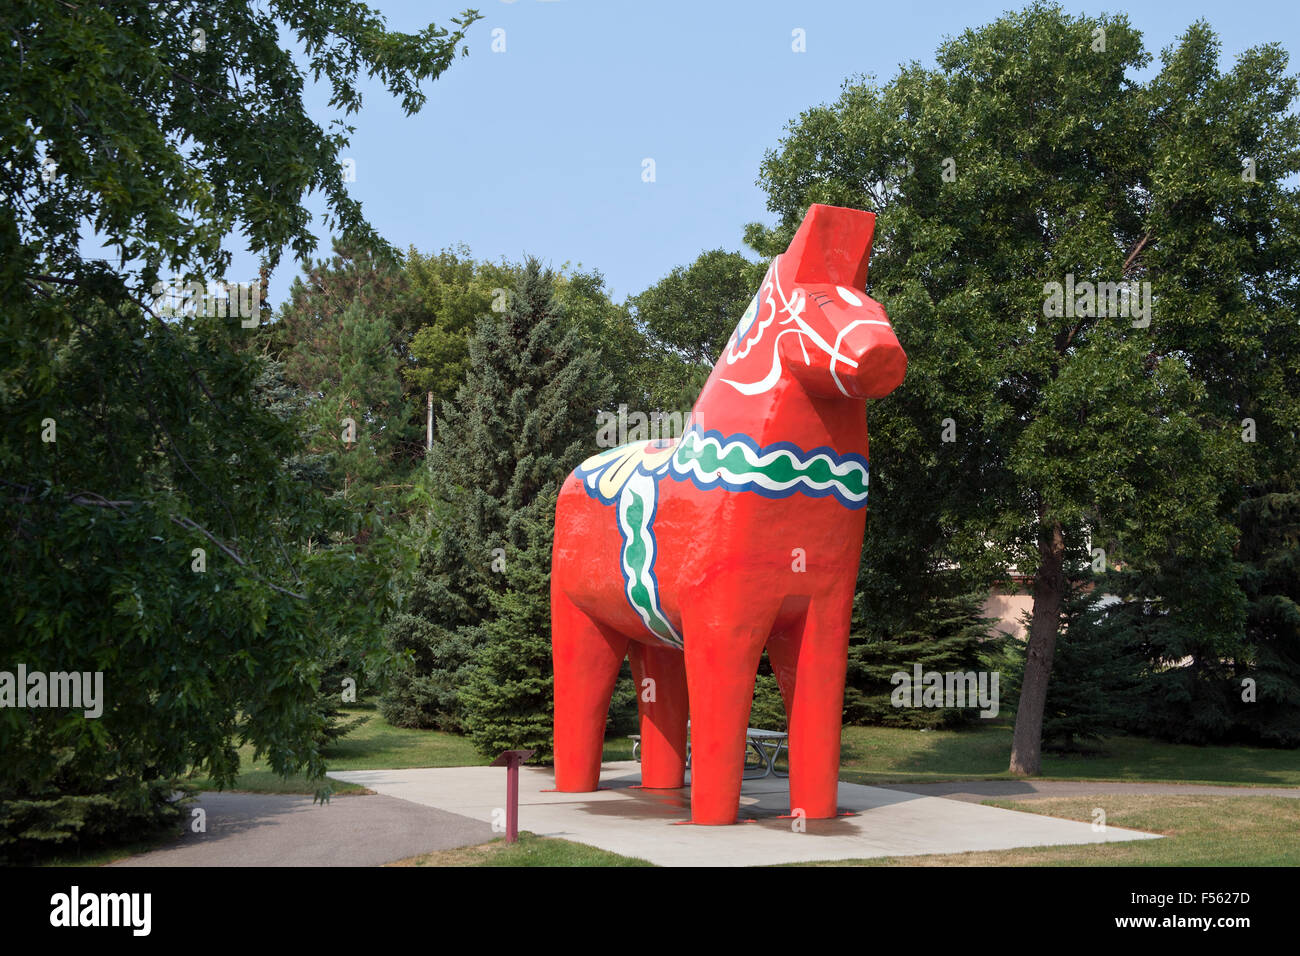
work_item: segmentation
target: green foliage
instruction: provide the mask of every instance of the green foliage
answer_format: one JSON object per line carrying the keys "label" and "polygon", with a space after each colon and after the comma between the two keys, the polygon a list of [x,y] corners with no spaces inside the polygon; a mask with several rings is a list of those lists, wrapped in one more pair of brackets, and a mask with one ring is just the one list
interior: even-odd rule
{"label": "green foliage", "polygon": [[[1243,532],[1240,556],[1244,564],[1243,587],[1248,599],[1246,637],[1248,650],[1233,673],[1234,710],[1241,736],[1261,742],[1293,747],[1300,746],[1300,494],[1291,483],[1287,490],[1258,495],[1243,502],[1241,512]],[[1242,679],[1247,676],[1255,681],[1255,701],[1242,700]]]}
{"label": "green foliage", "polygon": [[712,368],[763,277],[767,263],[756,263],[739,254],[718,249],[704,252],[687,267],[677,267],[657,283],[631,300],[638,319],[656,340],[678,351],[686,361]]}
{"label": "green foliage", "polygon": [[1133,727],[1135,715],[1144,705],[1146,659],[1122,611],[1113,614],[1102,590],[1075,586],[1065,607],[1066,623],[1057,639],[1052,682],[1048,689],[1043,724],[1044,749],[1063,752],[1086,751],[1102,739]]}
{"label": "green foliage", "polygon": [[[1103,576],[1096,591],[1077,600],[1078,609],[1060,638],[1044,729],[1044,737],[1069,750],[1079,741],[1123,730],[1190,744],[1237,742],[1295,747],[1300,743],[1300,616],[1295,609],[1300,590],[1297,556],[1300,497],[1288,490],[1255,494],[1240,504],[1240,593],[1246,603],[1246,628],[1231,651],[1205,641],[1203,622],[1181,602],[1168,598],[1181,588],[1213,585],[1197,576],[1198,568],[1167,560],[1157,571],[1126,569]],[[1103,589],[1122,596],[1118,603],[1097,603]],[[1167,581],[1164,575],[1178,575],[1178,583]]]}
{"label": "green foliage", "polygon": [[[0,799],[62,805],[61,796],[89,796],[88,780],[119,781],[125,791],[199,767],[223,784],[236,773],[235,741],[250,740],[278,772],[324,773],[317,746],[326,734],[327,717],[316,704],[321,668],[341,648],[364,649],[368,634],[356,624],[385,605],[384,572],[341,541],[306,552],[300,546],[323,529],[346,529],[351,518],[332,509],[286,464],[298,451],[299,422],[265,398],[266,361],[235,349],[230,338],[244,332],[223,320],[194,318],[166,324],[127,310],[109,321],[92,310],[80,332],[59,345],[47,392],[10,407],[21,426],[0,443],[5,479],[0,504],[11,537],[3,556],[4,661],[40,671],[103,672],[106,703],[101,717],[90,719],[75,711],[4,708],[0,713]],[[47,417],[58,423],[57,441],[42,443],[40,422]],[[71,780],[83,789],[70,793],[60,789]]]}
{"label": "green foliage", "polygon": [[612,696],[606,729],[606,737],[615,736],[625,736],[639,733],[640,723],[638,699],[639,691],[633,680],[629,660],[623,660]]}
{"label": "green foliage", "polygon": [[[232,2],[157,5],[130,0],[105,6],[24,0],[1,14],[9,41],[0,53],[0,142],[8,159],[0,175],[0,398],[0,521],[7,543],[0,556],[1,660],[33,670],[103,672],[105,701],[102,717],[85,719],[79,711],[8,707],[0,711],[0,836],[25,853],[33,843],[90,842],[156,823],[177,778],[194,768],[225,786],[235,778],[238,745],[247,741],[281,775],[300,770],[319,782],[329,718],[320,700],[322,673],[343,655],[361,669],[376,653],[374,621],[390,600],[386,579],[393,564],[378,517],[341,511],[321,495],[322,462],[303,453],[301,403],[281,371],[260,354],[258,332],[205,308],[163,321],[149,308],[161,276],[220,279],[230,266],[224,239],[237,228],[268,271],[288,248],[302,259],[315,247],[305,196],[323,194],[327,224],[350,242],[387,252],[344,187],[338,165],[350,131],[339,116],[328,133],[308,117],[301,98],[305,73],[281,38],[296,37],[307,68],[329,83],[333,108],[345,115],[360,107],[359,77],[378,77],[409,113],[424,103],[420,85],[447,69],[476,14],[412,35],[391,32],[364,4],[275,0],[263,11]],[[81,255],[99,239],[123,266]],[[205,30],[206,46],[194,45],[194,29]]]}
{"label": "green foliage", "polygon": [[[331,489],[356,503],[366,494],[377,493],[380,501],[393,497],[382,493],[383,486],[405,476],[402,442],[411,411],[406,405],[398,374],[398,358],[390,347],[390,327],[381,314],[368,310],[356,299],[339,315],[336,348],[313,353],[331,360],[329,377],[308,386],[309,452],[325,455],[331,464]],[[313,349],[311,342],[298,342],[294,350]]]}
{"label": "green foliage", "polygon": [[453,397],[467,374],[469,361],[469,341],[478,318],[494,307],[503,308],[506,291],[514,285],[517,270],[505,263],[477,262],[470,257],[468,247],[462,246],[432,255],[421,255],[412,247],[405,257],[404,270],[420,310],[409,345],[410,360],[402,370],[404,381],[422,403],[429,391],[434,393],[435,410]]}
{"label": "green foliage", "polygon": [[[383,651],[378,632],[396,597],[395,584],[413,561],[414,547],[407,539],[419,536],[408,525],[393,525],[392,518],[373,505],[367,512],[359,512],[354,504],[360,493],[341,500],[335,480],[340,469],[330,467],[336,453],[332,450],[317,453],[301,446],[280,464],[286,475],[315,489],[334,489],[333,499],[323,506],[321,530],[329,530],[327,541],[317,543],[308,535],[305,559],[322,569],[314,600],[330,612],[315,619],[323,645],[319,655],[323,666],[315,705],[325,721],[315,739],[322,746],[347,734],[357,723],[342,719],[344,680],[351,680],[353,691],[362,696],[371,694],[393,665]],[[280,420],[294,425],[300,436],[310,431],[310,401],[284,380],[284,365],[268,360],[253,386],[254,398]]]}
{"label": "green foliage", "polygon": [[[483,314],[469,348],[470,370],[453,401],[444,403],[429,461],[438,537],[423,557],[404,604],[387,633],[391,648],[409,660],[409,666],[396,674],[381,705],[386,719],[398,725],[460,729],[468,716],[459,692],[472,677],[476,650],[492,636],[482,627],[496,616],[509,586],[499,563],[536,545],[528,530],[535,522],[553,522],[553,496],[571,469],[591,452],[597,409],[608,406],[615,389],[601,350],[588,346],[557,292],[557,277],[531,258],[520,271],[505,312]],[[524,637],[510,628],[533,613],[527,601],[549,602],[549,589],[513,596],[509,611],[516,623],[500,622],[497,633]]]}
{"label": "green foliage", "polygon": [[[1107,717],[1130,731],[1182,743],[1203,744],[1227,739],[1232,729],[1232,660],[1243,651],[1242,635],[1235,635],[1230,646],[1209,631],[1197,603],[1183,596],[1187,590],[1199,587],[1209,590],[1221,587],[1221,579],[1193,561],[1168,555],[1159,567],[1129,567],[1104,576],[1098,586],[1121,600],[1104,608],[1104,615],[1097,621],[1090,615],[1070,626],[1076,633],[1067,640],[1075,644],[1096,643],[1095,655],[1119,657],[1119,674],[1128,674],[1128,658],[1135,655],[1142,665],[1136,679],[1122,678],[1118,686],[1103,688],[1122,695],[1120,717],[1108,712]],[[1059,717],[1078,719],[1067,711]],[[1085,705],[1081,711],[1085,717],[1091,708]],[[1240,591],[1230,593],[1240,600]]]}
{"label": "green foliage", "polygon": [[78,778],[74,765],[70,761],[44,797],[0,800],[0,862],[29,864],[71,845],[86,851],[156,835],[169,835],[179,831],[186,816],[182,801],[176,799],[177,785],[174,781],[121,779]]}
{"label": "green foliage", "polygon": [[[851,723],[928,729],[951,727],[977,720],[979,708],[973,701],[965,707],[894,707],[891,697],[898,685],[893,676],[901,672],[911,681],[918,663],[923,673],[964,673],[996,670],[1004,639],[989,633],[994,621],[981,615],[982,594],[961,594],[953,596],[937,596],[922,606],[898,631],[874,624],[856,629],[851,638],[844,716]],[[999,705],[1010,697],[999,674]]]}
{"label": "green foliage", "polygon": [[719,249],[704,252],[688,267],[677,267],[657,283],[629,301],[649,341],[640,358],[640,377],[652,407],[667,411],[689,409],[763,277],[767,264],[753,262],[741,255]]}
{"label": "green foliage", "polygon": [[[83,285],[115,280],[98,263],[81,258],[78,241],[83,222],[91,221],[125,263],[140,263],[138,289],[151,289],[161,268],[223,277],[231,257],[222,242],[238,225],[253,253],[266,256],[273,269],[286,245],[302,259],[316,246],[304,197],[317,190],[325,197],[327,227],[373,248],[388,248],[364,219],[338,171],[351,129],[340,118],[360,110],[359,77],[377,77],[410,115],[426,102],[421,85],[449,68],[478,14],[467,10],[449,30],[431,25],[417,35],[388,31],[382,18],[360,2],[277,0],[263,13],[236,2],[159,4],[129,1],[102,7],[27,0],[6,8],[6,32],[21,39],[4,47],[0,69],[12,94],[0,114],[0,138],[12,160],[0,181],[5,199],[0,241],[10,278],[38,272],[41,258],[58,268],[55,274]],[[301,97],[306,73],[326,79],[339,114],[328,133],[309,118]],[[306,55],[302,67],[280,40],[291,35]],[[45,157],[57,164],[57,175],[47,184],[42,174]],[[203,48],[197,50],[193,30],[204,30]]]}
{"label": "green foliage", "polygon": [[[415,461],[423,454],[423,413],[404,393],[399,376],[410,327],[421,321],[422,313],[403,267],[364,250],[336,242],[332,258],[305,264],[270,330],[270,351],[283,362],[285,379],[300,391],[308,423],[308,454],[316,456],[328,472],[327,486],[333,494],[389,513],[398,507],[392,489],[403,486]],[[344,442],[345,418],[354,422],[353,441]]]}
{"label": "green foliage", "polygon": [[398,727],[463,730],[463,715],[458,694],[468,679],[474,649],[481,635],[477,627],[487,613],[489,592],[485,592],[477,549],[465,550],[467,527],[482,515],[466,507],[473,502],[472,490],[458,502],[459,507],[436,502],[432,521],[438,528],[415,567],[384,634],[388,647],[401,661],[392,673],[379,703],[386,721]]}
{"label": "green foliage", "polygon": [[[1245,604],[1246,627],[1230,652],[1205,641],[1202,620],[1166,596],[1178,587],[1197,587],[1197,568],[1166,563],[1157,574],[1132,572],[1110,575],[1108,587],[1125,597],[1121,605],[1109,608],[1103,623],[1088,628],[1128,647],[1135,644],[1143,665],[1141,683],[1123,724],[1129,730],[1177,742],[1204,743],[1235,741],[1293,747],[1300,745],[1300,616],[1296,613],[1300,576],[1297,572],[1297,530],[1300,499],[1293,491],[1260,492],[1242,502],[1240,510],[1242,573],[1239,592]],[[1191,580],[1170,584],[1163,575],[1176,573]],[[1254,682],[1252,701],[1247,682]]]}
{"label": "green foliage", "polygon": [[616,406],[620,400],[638,408],[645,400],[647,379],[652,373],[645,364],[645,357],[651,346],[639,328],[628,305],[613,304],[605,287],[603,275],[597,270],[583,270],[580,265],[574,269],[565,268],[556,277],[556,300],[582,341],[590,348],[600,350],[604,367],[612,379],[615,398],[610,398],[610,405]]}
{"label": "green foliage", "polygon": [[553,493],[538,498],[522,530],[526,543],[522,550],[513,549],[506,554],[504,576],[506,591],[491,596],[491,609],[462,697],[467,729],[481,755],[494,757],[506,749],[534,749],[534,761],[548,761],[552,755],[553,692],[550,635],[550,568],[555,497]]}
{"label": "green foliage", "polygon": [[[909,64],[887,83],[851,82],[836,103],[804,112],[762,166],[762,182],[781,223],[773,230],[750,225],[745,239],[766,255],[782,249],[811,201],[866,208],[879,213],[868,291],[884,304],[911,362],[906,382],[871,410],[873,507],[868,517],[865,606],[870,618],[889,619],[909,590],[939,567],[959,565],[971,588],[985,588],[1012,569],[1057,581],[1062,567],[1087,558],[1088,538],[1108,540],[1147,581],[1137,591],[1185,615],[1186,627],[1158,626],[1163,655],[1194,651],[1198,661],[1228,659],[1239,649],[1247,618],[1233,551],[1241,492],[1296,459],[1300,332],[1295,309],[1300,213],[1300,119],[1291,110],[1297,89],[1282,48],[1272,43],[1244,52],[1230,71],[1219,70],[1219,43],[1206,23],[1196,23],[1161,55],[1158,72],[1144,84],[1130,78],[1150,62],[1139,35],[1124,16],[1071,17],[1056,6],[1038,3],[942,43],[934,70]],[[1048,283],[1150,282],[1151,323],[1096,307],[1065,315],[1048,308]],[[1037,609],[1048,631],[1059,619],[1060,588],[1046,588]],[[1247,417],[1260,431],[1256,443],[1240,440]],[[1243,176],[1244,157],[1253,158],[1256,177]],[[950,418],[955,441],[941,438]]]}
{"label": "green foliage", "polygon": [[783,731],[787,730],[787,718],[784,703],[776,677],[770,673],[763,673],[760,667],[760,672],[756,678],[755,689],[748,726],[766,730]]}
{"label": "green foliage", "polygon": [[358,305],[363,312],[382,315],[388,324],[393,352],[401,355],[413,328],[426,318],[409,276],[406,261],[394,261],[357,244],[336,240],[329,258],[305,261],[291,286],[289,299],[283,303],[267,331],[269,335],[268,351],[284,361],[288,379],[306,390],[337,379],[338,374],[334,367],[340,350],[341,317],[350,306]]}
{"label": "green foliage", "polygon": [[[413,399],[423,402],[428,392],[433,392],[435,410],[452,398],[468,374],[470,365],[469,344],[479,317],[490,312],[499,313],[506,309],[520,272],[519,267],[507,262],[474,261],[467,246],[461,245],[427,256],[411,248],[402,265],[417,310],[406,326],[412,333],[401,375]],[[600,272],[565,268],[554,276],[556,302],[584,341],[602,349],[608,371],[625,391],[644,343],[626,308],[611,303]]]}

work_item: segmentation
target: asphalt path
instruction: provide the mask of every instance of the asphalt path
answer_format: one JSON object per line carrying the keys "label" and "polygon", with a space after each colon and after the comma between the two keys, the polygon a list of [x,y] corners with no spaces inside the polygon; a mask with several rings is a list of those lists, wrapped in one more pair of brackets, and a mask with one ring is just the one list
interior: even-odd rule
{"label": "asphalt path", "polygon": [[[429,852],[485,843],[499,836],[488,823],[462,815],[379,794],[335,795],[328,804],[313,804],[312,796],[302,795],[205,792],[189,806],[191,824],[184,836],[173,844],[109,864],[116,866],[245,866],[374,866]],[[202,809],[206,832],[192,832],[195,808]]]}

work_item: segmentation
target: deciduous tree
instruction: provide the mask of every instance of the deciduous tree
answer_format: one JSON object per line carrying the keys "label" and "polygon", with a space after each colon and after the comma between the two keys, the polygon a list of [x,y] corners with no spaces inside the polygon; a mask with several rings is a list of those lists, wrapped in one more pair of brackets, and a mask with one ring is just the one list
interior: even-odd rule
{"label": "deciduous tree", "polygon": [[[1133,77],[1151,61],[1140,36],[1124,16],[1074,17],[1051,5],[1036,4],[943,43],[933,69],[909,63],[888,83],[850,82],[837,102],[804,112],[762,166],[762,182],[782,223],[773,231],[751,226],[746,239],[768,253],[782,247],[811,201],[861,207],[879,213],[868,290],[885,305],[911,360],[907,381],[893,396],[871,408],[873,507],[867,530],[868,572],[888,575],[873,591],[884,599],[938,567],[955,564],[985,586],[1014,567],[1030,577],[1034,608],[1010,767],[1016,773],[1038,772],[1044,704],[1071,563],[1093,560],[1091,536],[1118,539],[1131,566],[1195,572],[1165,575],[1163,599],[1201,622],[1201,654],[1230,657],[1241,645],[1246,612],[1234,555],[1236,506],[1243,488],[1294,454],[1298,192],[1289,181],[1300,167],[1300,124],[1291,110],[1297,88],[1275,43],[1249,50],[1226,72],[1218,67],[1219,44],[1206,23],[1196,23],[1162,55],[1159,71],[1144,84]],[[1246,417],[1268,438],[1254,444],[1241,440]]]}
{"label": "deciduous tree", "polygon": [[[0,294],[0,503],[3,660],[46,671],[102,672],[107,700],[98,719],[58,709],[0,708],[0,852],[17,855],[67,840],[114,835],[165,815],[174,779],[195,766],[227,785],[238,771],[238,744],[249,741],[277,772],[324,773],[319,747],[327,719],[316,700],[331,641],[387,599],[382,579],[345,541],[366,518],[333,512],[292,460],[301,450],[300,423],[265,375],[272,370],[250,341],[263,317],[259,308],[229,310],[226,299],[169,319],[152,311],[160,280],[227,280],[232,232],[273,269],[285,249],[305,258],[316,245],[305,196],[323,194],[327,225],[347,241],[384,249],[339,175],[362,76],[377,77],[409,114],[424,104],[423,85],[451,65],[476,14],[413,34],[391,32],[371,9],[350,0],[150,3],[134,0],[103,4],[17,0],[0,13],[5,39],[0,54]],[[309,116],[302,102],[307,71],[324,80],[336,114],[327,129]],[[101,241],[115,262],[86,254]]]}

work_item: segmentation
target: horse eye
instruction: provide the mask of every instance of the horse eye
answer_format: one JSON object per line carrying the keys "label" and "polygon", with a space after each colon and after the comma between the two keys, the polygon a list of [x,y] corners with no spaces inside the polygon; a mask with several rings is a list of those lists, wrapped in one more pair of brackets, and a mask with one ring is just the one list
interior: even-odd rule
{"label": "horse eye", "polygon": [[862,306],[862,300],[856,294],[842,286],[836,286],[837,291],[841,298],[847,303],[854,306]]}

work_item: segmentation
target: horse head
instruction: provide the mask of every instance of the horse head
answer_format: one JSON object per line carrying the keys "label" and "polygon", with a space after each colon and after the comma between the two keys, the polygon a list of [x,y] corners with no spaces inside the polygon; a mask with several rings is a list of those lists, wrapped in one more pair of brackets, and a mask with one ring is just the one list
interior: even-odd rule
{"label": "horse head", "polygon": [[717,377],[743,395],[756,395],[772,389],[788,373],[815,397],[884,398],[903,381],[908,360],[894,333],[883,307],[864,292],[875,219],[871,212],[817,204],[811,206],[787,251],[774,259],[717,364]]}

